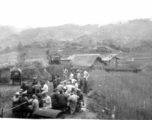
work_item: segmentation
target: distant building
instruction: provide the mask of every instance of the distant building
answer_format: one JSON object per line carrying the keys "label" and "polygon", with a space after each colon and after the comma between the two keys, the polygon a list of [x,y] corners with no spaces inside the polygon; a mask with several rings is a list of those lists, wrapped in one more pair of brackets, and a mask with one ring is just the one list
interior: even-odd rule
{"label": "distant building", "polygon": [[72,56],[71,56],[67,58],[70,62],[72,65],[72,66],[80,68],[84,68],[95,69],[102,69],[104,65],[105,67],[106,63],[103,61],[102,60],[100,57],[100,54],[77,54]]}
{"label": "distant building", "polygon": [[118,59],[120,59],[116,56],[119,54],[110,54],[106,56],[101,58],[103,62],[104,61],[107,65],[108,66],[113,66],[118,67]]}

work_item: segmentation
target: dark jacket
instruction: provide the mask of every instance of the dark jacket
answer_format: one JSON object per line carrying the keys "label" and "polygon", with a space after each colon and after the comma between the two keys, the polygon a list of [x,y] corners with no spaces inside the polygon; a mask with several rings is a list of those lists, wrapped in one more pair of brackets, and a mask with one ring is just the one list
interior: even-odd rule
{"label": "dark jacket", "polygon": [[58,107],[58,103],[57,98],[58,100],[58,94],[55,92],[54,91],[51,95],[52,105],[53,108],[57,108]]}
{"label": "dark jacket", "polygon": [[59,94],[58,97],[58,104],[62,106],[62,105],[66,105],[67,103],[67,97],[63,94]]}
{"label": "dark jacket", "polygon": [[[19,101],[20,102],[18,103],[23,105],[20,105],[20,110],[22,111],[26,111],[28,107],[28,102],[26,98],[24,97],[20,97]],[[23,103],[24,103],[25,104],[23,104]]]}

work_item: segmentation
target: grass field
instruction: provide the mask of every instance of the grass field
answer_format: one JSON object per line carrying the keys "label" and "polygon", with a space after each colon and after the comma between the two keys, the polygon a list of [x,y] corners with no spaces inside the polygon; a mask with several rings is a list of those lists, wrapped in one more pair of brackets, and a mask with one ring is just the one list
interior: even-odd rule
{"label": "grass field", "polygon": [[13,85],[6,85],[2,84],[4,85],[0,84],[0,107],[2,107],[6,105],[8,103],[6,102],[11,102],[11,100],[15,93],[16,92],[19,90],[19,86],[17,85],[11,86]]}
{"label": "grass field", "polygon": [[[105,71],[93,71],[90,75],[89,82],[89,86],[93,89],[94,93],[92,97],[94,101],[90,108],[91,109],[98,113],[99,117],[100,118],[101,118],[105,117],[101,110],[105,107],[110,109],[110,111],[112,111],[115,105],[116,107],[116,117],[120,119],[124,118],[129,119],[139,119],[140,117],[144,119],[148,119],[148,118],[152,119],[152,114],[151,116],[152,108],[151,96],[152,94],[152,74],[150,73],[144,73],[146,72],[139,73],[119,72],[106,73]],[[109,117],[107,114],[107,118]]]}

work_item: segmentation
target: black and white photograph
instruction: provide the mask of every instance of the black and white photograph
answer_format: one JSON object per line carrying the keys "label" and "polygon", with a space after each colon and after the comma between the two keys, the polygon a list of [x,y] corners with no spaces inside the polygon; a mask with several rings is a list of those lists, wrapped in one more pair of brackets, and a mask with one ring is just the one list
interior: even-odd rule
{"label": "black and white photograph", "polygon": [[101,119],[105,120],[112,119],[126,120],[130,119],[139,120],[152,120],[152,0],[0,0],[0,119]]}

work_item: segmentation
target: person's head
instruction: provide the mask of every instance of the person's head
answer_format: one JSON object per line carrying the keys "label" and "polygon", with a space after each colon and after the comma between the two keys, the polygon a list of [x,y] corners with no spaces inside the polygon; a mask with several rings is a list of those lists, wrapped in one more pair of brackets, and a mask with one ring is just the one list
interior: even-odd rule
{"label": "person's head", "polygon": [[63,81],[61,81],[60,84],[63,85],[64,85]]}
{"label": "person's head", "polygon": [[67,82],[67,85],[70,85],[70,82]]}
{"label": "person's head", "polygon": [[61,90],[58,91],[60,92],[58,93],[63,94],[63,91]]}
{"label": "person's head", "polygon": [[20,88],[19,93],[22,93],[23,91],[23,89],[21,89]]}
{"label": "person's head", "polygon": [[45,93],[43,93],[43,96],[46,97],[48,95]]}
{"label": "person's head", "polygon": [[16,92],[15,95],[17,97],[19,97],[20,93],[18,92]]}
{"label": "person's head", "polygon": [[67,83],[67,82],[65,80],[63,83],[65,87]]}
{"label": "person's head", "polygon": [[33,77],[33,81],[34,83],[37,79],[37,77]]}
{"label": "person's head", "polygon": [[26,85],[24,81],[22,84],[22,86],[25,86]]}
{"label": "person's head", "polygon": [[32,96],[33,99],[36,99],[37,97],[34,93]]}
{"label": "person's head", "polygon": [[74,95],[74,92],[72,91],[69,93],[72,95]]}
{"label": "person's head", "polygon": [[67,87],[65,85],[63,88],[64,93],[67,89]]}
{"label": "person's head", "polygon": [[72,82],[71,78],[69,81],[70,85]]}
{"label": "person's head", "polygon": [[46,82],[42,81],[39,83],[43,86],[45,83]]}
{"label": "person's head", "polygon": [[38,78],[35,76],[34,75],[33,80],[36,80]]}

